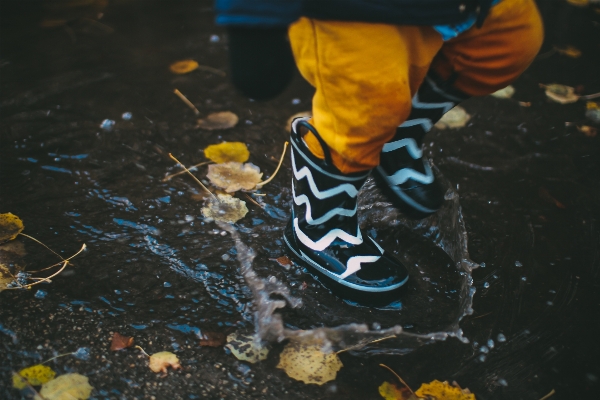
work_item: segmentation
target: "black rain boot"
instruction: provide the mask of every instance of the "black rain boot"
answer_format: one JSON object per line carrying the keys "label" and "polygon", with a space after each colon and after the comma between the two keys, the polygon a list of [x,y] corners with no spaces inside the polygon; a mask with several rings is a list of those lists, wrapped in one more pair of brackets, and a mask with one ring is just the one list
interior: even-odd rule
{"label": "black rain boot", "polygon": [[[358,225],[357,212],[357,194],[369,175],[369,171],[344,175],[333,165],[329,151],[316,130],[304,118],[293,121],[291,136],[293,178],[292,185],[293,194],[292,215],[284,233],[284,240],[296,258],[327,288],[342,299],[367,306],[383,306],[398,300],[398,290],[408,280],[408,274],[404,266],[389,253],[384,251],[373,239],[362,232]],[[301,129],[304,133],[311,131],[320,142],[325,156],[324,160],[317,158],[310,152],[302,138]]]}
{"label": "black rain boot", "polygon": [[405,122],[396,129],[396,133],[393,139],[384,145],[380,158],[380,165],[373,171],[376,179],[380,186],[394,204],[408,217],[420,219],[435,213],[442,205],[444,200],[444,193],[441,186],[434,176],[427,158],[423,157],[423,141],[425,135],[442,116],[460,102],[466,100],[469,96],[453,88],[446,82],[439,82],[429,74],[425,79],[418,91],[413,97],[411,113]]}

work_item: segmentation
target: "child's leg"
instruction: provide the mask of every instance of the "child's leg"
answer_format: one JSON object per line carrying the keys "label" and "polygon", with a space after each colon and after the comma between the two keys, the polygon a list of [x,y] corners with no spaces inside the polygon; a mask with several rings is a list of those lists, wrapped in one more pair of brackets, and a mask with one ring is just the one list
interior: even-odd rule
{"label": "child's leg", "polygon": [[473,96],[486,95],[506,86],[519,76],[531,62],[540,48],[542,39],[542,24],[533,0],[503,0],[500,4],[492,8],[482,28],[474,27],[444,44],[432,63],[431,71],[413,98],[413,107],[406,121],[398,127],[394,138],[384,146],[380,163],[375,172],[387,185],[391,199],[409,216],[423,217],[436,211],[443,204],[443,192],[431,173],[427,160],[422,157],[422,145],[424,136],[445,113],[461,101]]}

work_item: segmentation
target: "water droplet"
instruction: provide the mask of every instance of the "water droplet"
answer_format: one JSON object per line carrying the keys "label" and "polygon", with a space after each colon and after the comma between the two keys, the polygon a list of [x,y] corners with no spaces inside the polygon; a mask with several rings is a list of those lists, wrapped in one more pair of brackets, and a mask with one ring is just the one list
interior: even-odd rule
{"label": "water droplet", "polygon": [[499,379],[498,379],[497,383],[502,386],[507,387],[508,385],[508,383],[505,379],[501,378]]}
{"label": "water droplet", "polygon": [[292,98],[292,103],[293,105],[297,105],[301,103],[301,100],[298,98],[294,98],[293,100]]}
{"label": "water droplet", "polygon": [[190,215],[186,215],[185,217],[185,221],[190,222],[194,221],[195,220],[195,216]]}
{"label": "water droplet", "polygon": [[547,301],[547,305],[550,306],[554,305],[553,304],[553,302],[551,301]]}
{"label": "water droplet", "polygon": [[497,336],[497,340],[499,343],[503,343],[506,342],[506,338],[504,334],[500,333]]}
{"label": "water droplet", "polygon": [[487,346],[491,349],[493,349],[495,346],[495,344],[493,340],[491,339],[490,338],[487,342]]}
{"label": "water droplet", "polygon": [[122,119],[125,120],[131,120],[132,116],[132,113],[130,112],[126,112],[122,114]]}
{"label": "water droplet", "polygon": [[106,131],[111,131],[113,128],[115,124],[115,121],[107,119],[106,119],[102,121],[100,125],[100,128]]}
{"label": "water droplet", "polygon": [[81,360],[88,360],[90,357],[90,349],[86,347],[80,347],[82,348],[78,348],[76,352],[73,353],[73,356]]}
{"label": "water droplet", "polygon": [[37,290],[37,291],[34,296],[35,298],[39,299],[43,299],[47,296],[47,292],[43,290]]}
{"label": "water droplet", "polygon": [[486,264],[487,263],[484,262],[480,263],[480,267],[483,268],[487,267],[486,266]]}
{"label": "water droplet", "polygon": [[163,286],[167,288],[172,286],[172,284],[168,282],[164,282]]}
{"label": "water droplet", "polygon": [[209,39],[210,43],[216,43],[220,42],[220,38],[219,35],[214,34],[212,35],[211,35]]}
{"label": "water droplet", "polygon": [[515,267],[522,267],[522,263],[519,261],[515,261]]}
{"label": "water droplet", "polygon": [[375,321],[372,325],[372,329],[375,330],[380,330],[381,328],[381,324],[380,324],[376,322]]}
{"label": "water droplet", "polygon": [[223,261],[226,261],[230,259],[230,255],[228,254],[223,254],[221,257]]}
{"label": "water droplet", "polygon": [[486,356],[482,354],[482,356],[481,354],[478,358],[478,360],[481,362],[485,362],[487,358]]}
{"label": "water droplet", "polygon": [[489,353],[489,348],[486,346],[481,346],[479,349],[480,352],[485,354]]}
{"label": "water droplet", "polygon": [[490,284],[487,282],[486,281],[483,285],[483,287],[487,289],[488,288],[490,287]]}

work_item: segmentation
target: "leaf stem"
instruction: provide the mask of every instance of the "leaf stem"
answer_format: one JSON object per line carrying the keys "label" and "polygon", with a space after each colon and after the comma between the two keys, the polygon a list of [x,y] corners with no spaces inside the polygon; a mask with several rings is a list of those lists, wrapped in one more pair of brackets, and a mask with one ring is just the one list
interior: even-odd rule
{"label": "leaf stem", "polygon": [[75,352],[69,352],[71,353],[66,353],[58,355],[47,360],[41,363],[41,364],[45,364],[57,358],[61,357],[75,354]]}
{"label": "leaf stem", "polygon": [[33,237],[23,233],[19,233],[19,234],[32,240],[43,246],[60,258],[60,259],[64,261],[64,258],[46,245],[37,239]]}
{"label": "leaf stem", "polygon": [[555,394],[555,390],[553,388],[547,395],[543,396],[540,400],[546,400]]}
{"label": "leaf stem", "polygon": [[412,394],[416,396],[416,395],[414,392],[406,382],[394,371],[391,368],[384,364],[379,364],[379,366],[380,366],[387,369],[395,375],[398,379]]}
{"label": "leaf stem", "polygon": [[284,144],[284,148],[278,165],[276,169],[270,178],[264,181],[257,184],[256,187],[257,189],[262,187],[274,179],[274,178],[278,172],[283,162],[286,151],[289,144],[290,143],[286,141]]}
{"label": "leaf stem", "polygon": [[216,196],[198,179],[184,166],[181,162],[170,153],[169,152],[169,157],[178,163],[184,170],[186,172],[206,191],[218,202],[220,202]]}
{"label": "leaf stem", "polygon": [[137,346],[133,346],[136,348],[140,350],[141,350],[142,353],[148,357],[149,357],[151,356],[147,354],[143,348],[138,345],[135,345]]}
{"label": "leaf stem", "polygon": [[175,89],[174,92],[185,104],[193,110],[196,115],[200,115],[200,111],[196,108],[194,104],[189,101],[186,96],[181,93],[178,89]]}
{"label": "leaf stem", "polygon": [[[186,171],[179,171],[179,172],[169,175],[168,175],[161,181],[166,182],[172,179],[173,177],[186,173]],[[192,171],[192,169],[200,166],[206,165],[211,163],[211,161],[207,161],[194,165],[189,168],[190,171]]]}

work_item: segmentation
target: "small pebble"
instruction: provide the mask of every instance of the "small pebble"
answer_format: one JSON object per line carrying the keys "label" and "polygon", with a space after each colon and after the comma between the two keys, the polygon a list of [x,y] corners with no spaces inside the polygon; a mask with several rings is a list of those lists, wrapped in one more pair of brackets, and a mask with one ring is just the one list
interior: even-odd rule
{"label": "small pebble", "polygon": [[506,338],[504,334],[500,333],[497,336],[497,340],[499,343],[503,343],[506,342]]}
{"label": "small pebble", "polygon": [[212,35],[211,35],[209,39],[210,43],[216,43],[220,42],[220,37],[218,35],[214,34]]}
{"label": "small pebble", "polygon": [[104,119],[100,125],[100,128],[106,131],[111,131],[113,128],[115,124],[115,121],[107,119]]}
{"label": "small pebble", "polygon": [[297,98],[294,98],[292,101],[293,106],[294,105],[297,105],[301,103],[301,100]]}
{"label": "small pebble", "polygon": [[130,112],[126,112],[122,114],[122,119],[125,120],[131,120],[132,116],[132,113]]}
{"label": "small pebble", "polygon": [[515,266],[518,267],[522,267],[522,263],[519,261],[515,261]]}
{"label": "small pebble", "polygon": [[508,386],[508,382],[504,379],[500,378],[502,379],[498,379],[497,383],[500,385],[505,387]]}
{"label": "small pebble", "polygon": [[163,286],[167,288],[171,287],[172,285],[172,284],[168,282],[164,282]]}
{"label": "small pebble", "polygon": [[495,344],[493,340],[491,339],[490,338],[487,342],[487,346],[491,349],[493,349],[495,346]]}
{"label": "small pebble", "polygon": [[37,290],[34,296],[35,298],[39,299],[43,299],[47,296],[47,292],[43,290]]}

